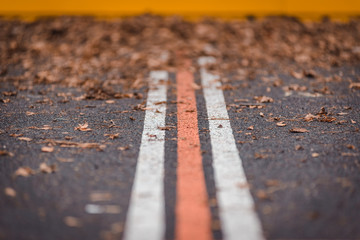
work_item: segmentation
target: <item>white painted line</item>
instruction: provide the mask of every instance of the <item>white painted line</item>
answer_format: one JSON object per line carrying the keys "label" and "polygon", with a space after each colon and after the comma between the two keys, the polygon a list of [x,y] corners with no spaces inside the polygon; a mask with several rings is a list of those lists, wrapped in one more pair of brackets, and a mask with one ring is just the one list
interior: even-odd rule
{"label": "white painted line", "polygon": [[202,66],[200,70],[202,86],[205,99],[209,123],[215,181],[217,192],[217,198],[219,206],[219,212],[224,239],[229,240],[237,240],[241,239],[252,240],[264,239],[261,228],[261,224],[254,209],[254,203],[250,193],[242,164],[232,131],[228,115],[219,77],[210,73],[206,70],[205,65],[211,63],[215,63],[215,59],[211,57],[202,57],[198,59],[199,65]]}
{"label": "white painted line", "polygon": [[164,153],[165,131],[157,127],[165,127],[166,108],[166,104],[154,104],[160,102],[166,102],[167,96],[167,89],[168,73],[165,71],[151,71],[150,76],[149,89],[148,93],[144,124],[139,155],[137,163],[135,177],[132,189],[132,193],[125,226],[124,239],[127,240],[160,240],[164,238],[165,228],[165,215],[164,192]]}

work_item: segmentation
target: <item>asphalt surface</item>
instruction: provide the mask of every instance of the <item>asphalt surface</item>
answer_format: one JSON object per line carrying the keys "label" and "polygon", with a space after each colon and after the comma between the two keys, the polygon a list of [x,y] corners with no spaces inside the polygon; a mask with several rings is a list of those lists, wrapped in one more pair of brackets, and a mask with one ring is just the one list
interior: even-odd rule
{"label": "asphalt surface", "polygon": [[[1,82],[0,92],[17,91],[15,96],[1,96],[11,102],[0,103],[0,149],[7,152],[0,155],[0,239],[121,239],[130,197],[143,126],[145,112],[135,107],[146,100],[146,86],[137,91],[143,95],[141,99],[131,98],[108,100],[73,100],[83,94],[82,89],[66,88],[56,85],[35,85],[32,90],[18,91],[9,83]],[[264,233],[267,239],[360,239],[360,184],[360,134],[359,130],[360,116],[360,90],[349,88],[350,80],[356,82],[360,73],[360,66],[346,66],[329,70],[317,69],[323,76],[341,75],[346,81],[317,82],[311,77],[295,78],[275,67],[269,72],[257,75],[251,82],[239,80],[234,73],[229,72],[227,79],[222,79],[224,85],[232,86],[223,89],[233,132]],[[175,231],[176,170],[177,162],[176,96],[175,71],[170,76],[168,94],[166,126],[176,126],[166,131],[165,152],[165,167],[166,239],[173,239]],[[196,93],[198,113],[199,131],[205,177],[212,217],[212,230],[215,239],[223,239],[219,220],[214,179],[208,121],[202,89],[197,89]],[[336,118],[329,122],[314,121],[306,122],[303,118],[309,113],[315,115],[322,111],[322,117]],[[16,169],[27,166],[36,171],[30,177],[16,176]],[[40,163],[56,164],[56,172],[44,173],[39,170]],[[306,86],[306,90],[288,92],[282,88],[291,84]],[[254,100],[254,96],[269,96],[274,102],[259,103]],[[77,130],[78,125],[86,122],[91,130]],[[282,86],[274,85],[274,74],[283,80]],[[78,143],[98,143],[91,150]],[[294,128],[304,128],[308,132],[300,133],[290,132]],[[50,145],[55,149],[51,152],[43,152],[42,147]],[[95,214],[99,205],[106,206],[100,214]],[[17,194],[5,193],[5,188],[12,188]],[[200,75],[195,71],[195,80],[200,86]],[[327,87],[327,93],[317,93],[322,87]],[[119,134],[114,140],[104,134]],[[62,141],[75,142],[70,147]],[[59,92],[69,94],[67,98]]]}

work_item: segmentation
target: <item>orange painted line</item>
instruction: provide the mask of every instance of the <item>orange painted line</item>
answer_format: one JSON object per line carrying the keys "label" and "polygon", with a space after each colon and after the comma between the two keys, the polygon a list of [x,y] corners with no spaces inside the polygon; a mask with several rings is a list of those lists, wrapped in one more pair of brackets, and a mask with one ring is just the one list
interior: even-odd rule
{"label": "orange painted line", "polygon": [[191,61],[186,60],[183,68],[178,71],[177,76],[177,102],[178,138],[178,145],[177,152],[178,156],[177,177],[177,190],[176,215],[176,228],[175,236],[176,240],[189,240],[193,239],[200,240],[207,240],[212,239],[211,224],[211,216],[208,201],[204,175],[198,130],[197,113],[193,74],[188,70],[191,65]]}

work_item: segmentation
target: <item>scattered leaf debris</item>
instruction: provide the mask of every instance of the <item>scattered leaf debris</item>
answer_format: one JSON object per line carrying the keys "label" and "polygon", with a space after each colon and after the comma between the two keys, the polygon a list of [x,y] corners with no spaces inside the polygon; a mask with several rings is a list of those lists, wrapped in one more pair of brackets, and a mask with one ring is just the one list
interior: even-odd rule
{"label": "scattered leaf debris", "polygon": [[113,140],[119,137],[119,133],[115,133],[117,134],[105,134],[103,135],[107,137],[112,140]]}
{"label": "scattered leaf debris", "polygon": [[279,127],[283,127],[287,125],[284,121],[282,121],[275,124]]}
{"label": "scattered leaf debris", "polygon": [[303,128],[293,128],[289,130],[291,133],[304,133],[309,132],[307,129]]}
{"label": "scattered leaf debris", "polygon": [[36,173],[29,167],[20,167],[15,171],[14,175],[15,173],[15,176],[29,177],[30,176]]}
{"label": "scattered leaf debris", "polygon": [[0,150],[0,156],[8,156],[13,157],[14,155],[14,153],[4,150]]}
{"label": "scattered leaf debris", "polygon": [[50,153],[54,151],[54,147],[50,146],[51,147],[45,146],[41,148],[42,153],[43,152],[47,152]]}
{"label": "scattered leaf debris", "polygon": [[88,128],[89,124],[86,122],[83,124],[78,124],[78,126],[74,128],[74,130],[83,131],[83,132],[92,131],[92,129]]}
{"label": "scattered leaf debris", "polygon": [[5,195],[11,197],[16,197],[16,193],[17,194],[15,190],[14,189],[10,187],[6,187],[4,190]]}
{"label": "scattered leaf debris", "polygon": [[66,216],[64,219],[64,223],[69,227],[81,227],[82,225],[80,219],[79,219],[75,217],[70,216]]}
{"label": "scattered leaf debris", "polygon": [[39,166],[39,170],[43,173],[52,173],[56,172],[57,168],[55,164],[48,165],[45,163],[41,163]]}

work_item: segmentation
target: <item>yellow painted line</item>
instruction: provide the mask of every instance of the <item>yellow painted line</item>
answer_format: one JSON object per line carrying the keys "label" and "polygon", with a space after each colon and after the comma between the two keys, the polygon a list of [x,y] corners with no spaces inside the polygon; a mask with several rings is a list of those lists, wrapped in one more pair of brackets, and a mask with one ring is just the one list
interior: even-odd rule
{"label": "yellow painted line", "polygon": [[312,18],[326,15],[334,17],[347,17],[356,15],[360,15],[360,0],[304,0],[300,1],[296,0],[254,0],[250,1],[238,0],[174,0],[170,1],[166,0],[155,0],[151,1],[145,0],[128,1],[120,0],[55,0],[51,1],[45,0],[1,0],[0,9],[0,15],[11,16],[23,16],[66,15],[78,15],[113,16],[122,16],[135,15],[148,12],[163,15],[171,15],[176,14],[188,17],[211,16],[229,18],[233,18],[251,14],[257,16],[261,16],[277,14],[284,14]]}

